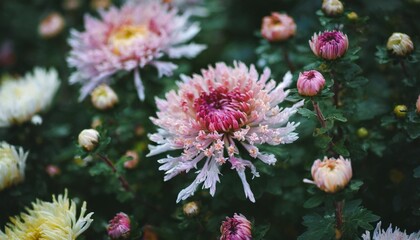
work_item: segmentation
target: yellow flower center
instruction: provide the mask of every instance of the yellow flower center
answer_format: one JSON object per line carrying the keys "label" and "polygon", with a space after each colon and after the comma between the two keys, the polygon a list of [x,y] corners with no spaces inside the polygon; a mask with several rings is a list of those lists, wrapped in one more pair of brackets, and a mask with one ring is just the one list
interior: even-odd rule
{"label": "yellow flower center", "polygon": [[130,46],[135,42],[139,40],[145,39],[149,33],[149,32],[148,28],[144,25],[126,25],[121,27],[111,34],[108,41],[111,46],[113,47],[114,53],[119,54],[120,54],[120,50],[121,48],[125,48]]}

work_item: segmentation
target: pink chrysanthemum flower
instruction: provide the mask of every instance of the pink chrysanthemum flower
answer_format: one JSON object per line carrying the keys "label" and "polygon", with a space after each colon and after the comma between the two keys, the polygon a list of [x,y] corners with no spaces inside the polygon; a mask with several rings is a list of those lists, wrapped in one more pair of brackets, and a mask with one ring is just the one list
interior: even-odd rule
{"label": "pink chrysanthemum flower", "polygon": [[252,238],[251,227],[252,229],[251,223],[246,217],[241,214],[236,214],[236,212],[232,218],[228,217],[226,217],[226,219],[222,224],[220,228],[221,235],[220,240],[251,240]]}
{"label": "pink chrysanthemum flower", "polygon": [[333,60],[342,57],[346,53],[349,44],[347,36],[340,31],[334,30],[332,31],[325,31],[322,33],[315,33],[309,41],[310,48],[316,56],[320,57],[327,60]]}
{"label": "pink chrysanthemum flower", "polygon": [[362,235],[362,239],[365,240],[416,240],[420,239],[420,230],[419,232],[415,232],[409,235],[404,231],[403,233],[397,226],[394,231],[391,224],[387,230],[381,229],[381,222],[379,222],[376,227],[373,233],[373,235],[371,238],[371,232],[367,231]]}
{"label": "pink chrysanthemum flower", "polygon": [[324,88],[325,84],[325,80],[322,74],[319,72],[315,70],[308,70],[310,71],[305,71],[301,73],[299,73],[299,77],[297,83],[297,88],[300,95],[305,96],[315,96]]}
{"label": "pink chrysanthemum flower", "polygon": [[120,212],[115,217],[109,221],[109,223],[107,227],[108,235],[111,239],[126,239],[129,237],[131,228],[130,218],[124,213]]}
{"label": "pink chrysanthemum flower", "polygon": [[193,75],[192,78],[183,77],[184,82],[180,83],[178,92],[173,90],[166,94],[166,99],[156,99],[158,109],[157,118],[151,118],[154,124],[160,127],[157,133],[149,135],[150,139],[159,145],[150,147],[149,157],[169,150],[183,149],[183,153],[177,157],[169,156],[158,161],[163,164],[159,169],[166,171],[165,182],[182,172],[187,172],[201,165],[198,175],[191,185],[181,191],[178,196],[177,201],[184,200],[193,194],[201,183],[205,183],[203,188],[210,189],[210,194],[215,195],[216,185],[219,181],[220,167],[227,162],[236,170],[243,184],[246,197],[254,203],[255,199],[245,176],[245,169],[249,167],[254,177],[260,176],[251,161],[243,159],[239,154],[239,148],[245,149],[251,158],[257,158],[270,165],[276,162],[274,155],[261,153],[256,145],[267,143],[271,145],[290,143],[298,138],[294,131],[298,124],[288,122],[289,117],[296,112],[298,107],[302,106],[303,100],[289,108],[281,108],[277,105],[284,100],[290,91],[283,90],[292,82],[292,75],[287,72],[281,84],[277,85],[274,80],[269,80],[270,72],[267,68],[260,77],[252,64],[249,69],[245,64],[235,62],[233,67],[229,67],[224,63],[219,63],[214,67],[203,70],[201,75]]}
{"label": "pink chrysanthemum flower", "polygon": [[85,32],[80,32],[72,30],[69,42],[72,48],[68,61],[69,66],[77,69],[71,76],[70,83],[80,82],[82,86],[80,100],[84,99],[94,88],[103,82],[107,82],[112,75],[119,71],[134,71],[134,79],[139,98],[144,99],[144,88],[140,78],[139,69],[149,65],[156,67],[158,71],[159,77],[164,75],[169,76],[177,66],[171,62],[157,60],[165,55],[170,58],[194,57],[204,49],[204,45],[192,43],[185,44],[200,31],[198,24],[188,24],[188,14],[179,15],[176,8],[172,8],[158,1],[129,1],[120,8],[112,7],[108,10],[99,11],[101,19],[96,19],[90,16],[85,16]]}

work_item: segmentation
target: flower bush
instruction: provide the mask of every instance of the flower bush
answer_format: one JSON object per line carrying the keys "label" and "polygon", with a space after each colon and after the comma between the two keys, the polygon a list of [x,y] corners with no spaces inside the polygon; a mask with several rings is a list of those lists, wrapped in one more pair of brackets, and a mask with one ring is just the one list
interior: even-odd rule
{"label": "flower bush", "polygon": [[0,239],[131,239],[135,240],[178,239],[297,239],[301,240],[356,239],[420,239],[420,165],[419,161],[420,127],[419,33],[420,23],[416,21],[420,5],[419,1],[355,1],[333,0],[316,1],[190,0],[42,0],[31,2],[5,0],[0,2],[0,138]]}

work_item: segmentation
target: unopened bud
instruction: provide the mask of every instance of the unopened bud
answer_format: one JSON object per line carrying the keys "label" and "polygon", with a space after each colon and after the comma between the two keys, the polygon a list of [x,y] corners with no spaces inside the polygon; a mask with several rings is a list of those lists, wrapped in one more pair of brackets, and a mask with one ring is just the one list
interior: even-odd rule
{"label": "unopened bud", "polygon": [[335,16],[339,15],[343,13],[344,7],[340,0],[323,0],[322,7],[323,12],[328,16]]}
{"label": "unopened bud", "polygon": [[39,25],[38,30],[39,33],[41,37],[46,38],[51,38],[56,36],[61,33],[64,28],[65,24],[65,21],[61,14],[57,13],[58,12],[54,12],[52,13],[51,13],[42,20]]}
{"label": "unopened bud", "polygon": [[104,110],[112,108],[118,101],[118,97],[114,91],[108,85],[104,84],[102,84],[94,89],[91,94],[91,101],[95,108],[102,110]]}
{"label": "unopened bud", "polygon": [[299,74],[299,77],[297,82],[297,86],[299,94],[303,96],[314,96],[321,92],[325,85],[325,80],[322,74],[319,72],[315,70],[310,70]]}
{"label": "unopened bud", "polygon": [[366,138],[368,135],[369,134],[367,129],[363,127],[362,127],[358,129],[357,132],[357,136],[360,138]]}
{"label": "unopened bud", "polygon": [[347,18],[352,21],[356,21],[358,18],[358,16],[356,12],[351,12],[347,14]]}
{"label": "unopened bud", "polygon": [[416,111],[419,115],[420,113],[420,94],[419,96],[416,103]]}
{"label": "unopened bud", "polygon": [[139,161],[139,157],[136,151],[127,151],[125,155],[125,156],[129,157],[133,158],[132,159],[125,162],[124,163],[124,167],[127,169],[132,169],[136,167],[138,165]]}
{"label": "unopened bud", "polygon": [[108,8],[111,4],[111,0],[91,0],[91,8],[95,9],[96,10],[100,9],[104,9]]}
{"label": "unopened bud", "polygon": [[264,38],[271,42],[278,41],[283,41],[288,39],[295,35],[296,29],[296,25],[294,21],[291,17],[286,14],[282,14],[274,12],[269,16],[264,17],[262,22],[261,33]]}
{"label": "unopened bud", "polygon": [[78,142],[81,147],[88,151],[92,151],[97,145],[99,140],[99,133],[97,130],[93,129],[86,129],[82,131],[81,132],[78,137]]}
{"label": "unopened bud", "polygon": [[407,34],[401,33],[393,33],[389,38],[387,44],[387,49],[391,51],[392,51],[392,53],[398,56],[405,56],[411,53],[414,49],[414,45],[410,38]]}
{"label": "unopened bud", "polygon": [[108,236],[113,240],[124,239],[128,239],[130,234],[131,227],[129,218],[126,214],[121,212],[121,213],[116,214],[116,215],[113,219],[109,221],[108,228],[107,226]]}
{"label": "unopened bud", "polygon": [[185,204],[184,203],[183,210],[184,214],[189,217],[192,217],[198,215],[199,211],[199,207],[197,203],[193,201]]}
{"label": "unopened bud", "polygon": [[242,240],[251,240],[252,238],[251,228],[252,229],[251,223],[246,217],[241,214],[237,214],[235,213],[233,217],[227,217],[226,219],[222,224],[220,228],[221,235],[220,240],[231,240],[235,239]]}
{"label": "unopened bud", "polygon": [[395,116],[399,118],[404,118],[407,114],[407,109],[406,105],[397,105],[396,107],[395,105],[394,112]]}
{"label": "unopened bud", "polygon": [[348,184],[352,177],[352,169],[350,160],[344,159],[341,155],[338,159],[325,157],[322,161],[319,159],[314,162],[312,166],[311,171],[313,181],[308,180],[304,178],[304,182],[314,184],[321,190],[328,193],[333,193],[337,192],[342,189]]}
{"label": "unopened bud", "polygon": [[45,169],[45,170],[50,177],[54,177],[61,174],[61,172],[60,168],[55,165],[50,165],[52,164],[48,165]]}

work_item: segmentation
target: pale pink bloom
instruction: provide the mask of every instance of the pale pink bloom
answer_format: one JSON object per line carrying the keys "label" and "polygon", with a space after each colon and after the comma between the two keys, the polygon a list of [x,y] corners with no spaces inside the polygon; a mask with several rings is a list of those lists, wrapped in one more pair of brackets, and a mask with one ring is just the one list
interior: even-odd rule
{"label": "pale pink bloom", "polygon": [[420,113],[420,94],[419,96],[416,103],[416,109],[417,113]]}
{"label": "pale pink bloom", "polygon": [[311,172],[313,181],[307,180],[309,179],[304,179],[304,182],[309,183],[315,184],[318,188],[325,192],[330,193],[334,193],[344,188],[348,184],[352,177],[352,169],[350,160],[344,159],[341,155],[338,159],[325,157],[322,161],[319,159],[314,162],[312,166]]}
{"label": "pale pink bloom", "polygon": [[222,224],[220,228],[221,235],[220,240],[251,240],[252,238],[251,228],[251,223],[250,221],[246,219],[246,217],[241,214],[236,214],[236,212],[232,218],[228,217],[226,217],[226,219]]}
{"label": "pale pink bloom", "polygon": [[39,25],[38,31],[41,37],[46,38],[51,38],[56,36],[60,33],[61,33],[65,26],[65,21],[61,14],[60,14],[56,12],[52,12],[43,19],[42,20]]}
{"label": "pale pink bloom", "polygon": [[297,88],[300,95],[305,96],[314,96],[316,95],[324,88],[325,84],[325,80],[322,74],[319,72],[315,70],[310,70],[299,74],[299,77],[297,83]]}
{"label": "pale pink bloom", "polygon": [[128,239],[130,232],[131,228],[130,221],[129,217],[124,213],[120,212],[115,217],[109,221],[108,228],[107,226],[108,235],[112,240],[117,239]]}
{"label": "pale pink bloom", "polygon": [[261,33],[263,37],[269,41],[281,41],[286,40],[295,35],[296,29],[296,25],[292,17],[286,14],[281,14],[276,12],[272,12],[271,16],[265,16],[262,22]]}
{"label": "pale pink bloom", "polygon": [[322,33],[315,33],[309,41],[310,48],[316,56],[320,57],[327,60],[333,60],[343,56],[346,52],[349,44],[347,36],[340,31],[334,30],[332,31],[325,31]]}
{"label": "pale pink bloom", "polygon": [[137,2],[127,1],[120,9],[113,6],[106,10],[99,10],[100,20],[87,15],[85,19],[85,32],[79,32],[72,29],[69,43],[72,49],[67,60],[70,67],[77,68],[70,78],[70,83],[80,82],[82,85],[80,100],[84,99],[95,87],[102,83],[109,82],[111,76],[120,71],[134,72],[134,81],[140,100],[144,99],[144,88],[140,77],[139,70],[149,65],[157,68],[159,77],[164,76],[170,76],[177,65],[171,62],[157,60],[165,55],[170,59],[185,57],[193,58],[204,49],[204,45],[192,43],[186,44],[201,30],[197,24],[188,22],[188,14],[179,15],[176,8],[172,8],[158,1],[141,1]]}
{"label": "pale pink bloom", "polygon": [[156,118],[152,117],[152,122],[159,127],[158,132],[148,136],[152,141],[156,142],[158,146],[149,146],[150,152],[148,156],[159,154],[170,150],[183,149],[183,153],[176,157],[168,156],[158,161],[163,165],[158,169],[166,171],[165,182],[180,173],[196,169],[201,165],[196,178],[191,185],[181,191],[178,196],[177,203],[193,195],[200,183],[204,183],[203,188],[210,189],[210,194],[214,196],[216,189],[216,183],[219,182],[220,167],[227,162],[236,170],[243,184],[246,197],[254,203],[255,199],[245,176],[245,169],[249,168],[254,177],[260,176],[251,161],[246,160],[239,156],[239,148],[245,149],[250,157],[271,165],[277,161],[274,155],[260,152],[257,146],[266,143],[272,145],[291,143],[298,138],[294,130],[300,124],[288,122],[290,116],[296,112],[298,107],[303,106],[303,101],[295,104],[291,107],[281,108],[277,105],[285,99],[289,92],[283,89],[291,84],[292,78],[290,73],[286,74],[281,85],[270,79],[270,70],[266,68],[260,77],[253,65],[249,68],[244,63],[236,62],[232,68],[223,63],[217,63],[215,67],[211,67],[202,70],[201,75],[196,74],[191,77],[182,76],[184,82],[178,83],[179,91],[173,90],[167,93],[165,99],[156,99],[158,111]]}
{"label": "pale pink bloom", "polygon": [[420,238],[420,230],[419,232],[415,232],[409,235],[408,235],[405,230],[404,232],[400,231],[398,227],[396,227],[394,231],[391,224],[386,231],[382,229],[381,228],[381,222],[379,222],[374,230],[372,238],[371,239],[371,234],[368,230],[362,236],[363,240],[419,240]]}

